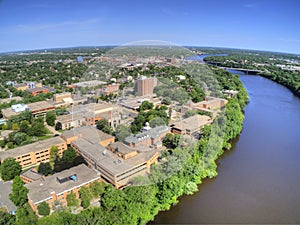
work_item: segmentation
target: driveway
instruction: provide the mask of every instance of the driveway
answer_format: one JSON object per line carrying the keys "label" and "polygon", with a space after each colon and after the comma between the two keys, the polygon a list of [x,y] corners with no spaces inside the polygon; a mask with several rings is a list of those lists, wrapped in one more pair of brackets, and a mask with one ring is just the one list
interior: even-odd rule
{"label": "driveway", "polygon": [[8,181],[6,182],[0,181],[0,207],[6,207],[10,213],[16,210],[17,208],[11,201],[9,198],[9,194],[11,193],[12,189],[12,181]]}

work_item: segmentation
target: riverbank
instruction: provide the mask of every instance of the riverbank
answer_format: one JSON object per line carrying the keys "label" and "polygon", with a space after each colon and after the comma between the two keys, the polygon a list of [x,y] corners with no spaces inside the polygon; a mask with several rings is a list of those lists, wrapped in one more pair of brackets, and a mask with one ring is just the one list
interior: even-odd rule
{"label": "riverbank", "polygon": [[[252,75],[259,75],[267,78],[286,87],[293,93],[300,98],[300,70],[288,70],[291,60],[291,56],[288,56],[286,59],[282,56],[278,58],[272,55],[265,55],[262,52],[261,55],[243,55],[241,54],[237,55],[233,54],[229,55],[219,54],[213,54],[203,55],[202,60],[209,64],[211,63],[217,66],[220,66],[232,68],[240,68],[248,70],[256,70],[262,72],[255,73]],[[299,68],[296,65],[295,68]]]}
{"label": "riverbank", "polygon": [[217,162],[218,168],[218,176],[213,179],[205,179],[201,185],[198,192],[193,195],[182,197],[177,205],[173,206],[170,211],[161,212],[155,219],[154,224],[281,224],[299,224],[300,220],[299,210],[300,202],[300,177],[298,176],[300,169],[299,159],[300,155],[298,135],[300,131],[300,119],[299,115],[300,109],[300,99],[295,96],[286,88],[261,76],[250,76],[240,73],[240,77],[249,94],[251,100],[245,108],[245,117],[242,133],[232,142],[232,149],[224,153]]}

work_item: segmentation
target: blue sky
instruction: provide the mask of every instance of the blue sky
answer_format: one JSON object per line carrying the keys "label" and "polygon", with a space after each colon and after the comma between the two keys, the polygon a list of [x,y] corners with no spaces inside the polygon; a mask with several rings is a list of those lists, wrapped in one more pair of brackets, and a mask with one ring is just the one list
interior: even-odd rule
{"label": "blue sky", "polygon": [[188,0],[94,0],[47,0],[0,0],[0,52],[62,47],[87,46],[117,45],[135,41],[148,40],[158,40],[169,41],[181,45],[224,47],[252,49],[295,53],[300,54],[300,0]]}

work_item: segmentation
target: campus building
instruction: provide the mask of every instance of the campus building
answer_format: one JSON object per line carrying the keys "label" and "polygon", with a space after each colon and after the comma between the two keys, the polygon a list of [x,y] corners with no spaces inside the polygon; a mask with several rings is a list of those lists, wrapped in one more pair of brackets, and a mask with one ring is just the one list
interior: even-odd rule
{"label": "campus building", "polygon": [[37,212],[37,208],[40,203],[45,202],[49,205],[52,210],[54,210],[60,207],[67,207],[67,203],[66,196],[72,192],[76,194],[76,198],[79,198],[79,190],[84,186],[89,186],[93,182],[100,181],[100,177],[99,172],[89,168],[84,164],[79,165],[55,174],[50,176],[45,177],[27,184],[24,186],[29,190],[28,195],[28,200],[29,204],[34,211]]}
{"label": "campus building", "polygon": [[71,131],[63,132],[62,137],[69,144],[74,148],[76,152],[82,156],[90,166],[100,172],[101,178],[112,184],[117,188],[120,188],[127,185],[135,176],[142,175],[150,172],[150,165],[157,162],[158,154],[156,149],[143,146],[136,148],[131,147],[119,142],[115,143],[114,137],[100,131],[93,127],[81,127]]}
{"label": "campus building", "polygon": [[135,92],[136,92],[138,96],[144,96],[153,95],[153,90],[155,86],[157,86],[158,81],[157,78],[153,77],[150,77],[148,78],[144,76],[139,76],[137,80],[135,82]]}
{"label": "campus building", "polygon": [[20,174],[20,178],[22,179],[25,184],[27,184],[35,181],[42,180],[44,176],[35,171],[35,169],[31,169],[33,168],[29,169]]}
{"label": "campus building", "polygon": [[19,162],[23,169],[31,167],[36,165],[42,162],[45,162],[49,161],[50,154],[50,150],[52,146],[56,146],[58,149],[58,156],[62,156],[63,151],[67,150],[67,145],[65,141],[60,137],[54,137],[52,138],[51,138],[40,141],[30,144],[22,146],[9,150],[0,152],[0,160],[1,164],[6,158],[15,158],[16,161]]}
{"label": "campus building", "polygon": [[18,115],[23,112],[26,111],[31,111],[34,116],[36,117],[40,115],[45,115],[47,111],[51,111],[55,109],[55,107],[51,104],[46,101],[42,101],[38,102],[32,103],[26,105],[24,104],[20,104],[12,105],[11,108],[2,109],[1,111],[5,119],[9,119],[10,117]]}
{"label": "campus building", "polygon": [[162,146],[162,140],[169,131],[170,133],[170,128],[166,126],[156,126],[156,127],[148,129],[137,134],[132,135],[125,138],[124,143],[129,146],[134,148],[135,147],[143,146],[150,147],[158,148]]}
{"label": "campus building", "polygon": [[192,136],[192,135],[196,133],[200,133],[200,128],[204,126],[205,125],[211,124],[213,122],[211,118],[209,116],[201,115],[197,115],[199,114],[192,116],[178,121],[173,123],[170,125],[171,129],[171,132],[175,134],[188,135]]}

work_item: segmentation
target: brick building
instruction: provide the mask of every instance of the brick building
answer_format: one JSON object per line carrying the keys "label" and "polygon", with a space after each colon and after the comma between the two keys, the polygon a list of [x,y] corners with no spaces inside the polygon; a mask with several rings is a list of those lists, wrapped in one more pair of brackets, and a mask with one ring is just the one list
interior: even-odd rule
{"label": "brick building", "polygon": [[12,157],[10,158],[15,158],[16,161],[19,162],[23,169],[31,167],[36,165],[42,162],[46,162],[49,161],[50,153],[50,148],[53,146],[57,146],[59,151],[58,150],[58,155],[61,156],[64,150],[67,150],[67,145],[65,141],[60,137],[54,137],[52,138],[51,138],[40,141],[30,144],[22,146],[6,151],[4,151],[0,152],[0,161],[2,162],[7,158]]}
{"label": "brick building", "polygon": [[139,76],[137,80],[135,82],[135,92],[136,92],[138,96],[144,96],[153,95],[153,90],[155,86],[157,86],[158,81],[157,78],[153,77],[150,77],[148,78],[144,76]]}
{"label": "brick building", "polygon": [[52,210],[54,210],[58,207],[66,207],[67,203],[66,196],[72,192],[76,194],[76,198],[79,198],[79,190],[84,186],[89,186],[92,182],[96,181],[100,181],[100,177],[99,172],[89,168],[86,165],[82,164],[77,166],[63,171],[55,174],[32,182],[25,185],[25,187],[29,190],[28,195],[28,200],[29,204],[34,211],[37,212],[37,208],[40,203],[45,202],[49,205]]}

